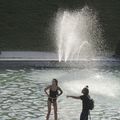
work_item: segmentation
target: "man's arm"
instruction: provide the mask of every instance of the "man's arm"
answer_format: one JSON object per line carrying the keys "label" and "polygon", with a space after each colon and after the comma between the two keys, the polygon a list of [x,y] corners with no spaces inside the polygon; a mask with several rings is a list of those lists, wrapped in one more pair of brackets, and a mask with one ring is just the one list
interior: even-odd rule
{"label": "man's arm", "polygon": [[67,96],[68,99],[69,97],[75,99],[80,99],[80,96]]}

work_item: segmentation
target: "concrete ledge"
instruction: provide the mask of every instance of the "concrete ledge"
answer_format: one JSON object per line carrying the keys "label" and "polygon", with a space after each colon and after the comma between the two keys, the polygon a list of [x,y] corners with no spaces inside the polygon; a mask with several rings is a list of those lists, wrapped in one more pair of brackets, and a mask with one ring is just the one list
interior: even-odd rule
{"label": "concrete ledge", "polygon": [[56,53],[44,52],[35,52],[27,51],[29,52],[24,51],[20,52],[22,51],[2,51],[1,55],[0,56],[0,69],[5,68],[15,68],[13,69],[20,68],[52,68],[83,68],[88,67],[86,68],[93,67],[106,67],[114,66],[119,67],[120,65],[120,59],[117,59],[113,57],[109,58],[110,57],[97,57],[94,59],[80,59],[79,61],[75,61],[75,60],[71,62],[72,61],[62,62],[58,62],[57,54]]}

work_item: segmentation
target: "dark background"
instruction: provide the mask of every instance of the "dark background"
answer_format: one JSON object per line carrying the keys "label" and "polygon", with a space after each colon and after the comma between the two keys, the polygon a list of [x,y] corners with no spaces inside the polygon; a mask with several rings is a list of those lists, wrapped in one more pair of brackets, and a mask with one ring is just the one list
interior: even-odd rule
{"label": "dark background", "polygon": [[90,7],[98,12],[98,17],[104,31],[103,34],[105,41],[103,42],[107,45],[105,49],[113,51],[115,50],[117,54],[120,54],[120,4],[120,0],[0,0],[0,50],[23,50],[44,51],[55,51],[55,47],[53,43],[52,37],[50,37],[51,33],[50,25],[53,20],[54,17],[59,8],[69,9],[73,9],[82,8],[87,3]]}

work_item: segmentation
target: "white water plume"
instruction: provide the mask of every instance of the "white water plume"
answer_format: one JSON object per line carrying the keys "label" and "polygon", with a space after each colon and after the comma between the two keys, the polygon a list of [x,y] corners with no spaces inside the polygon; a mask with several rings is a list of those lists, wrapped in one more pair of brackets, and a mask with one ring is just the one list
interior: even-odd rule
{"label": "white water plume", "polygon": [[86,57],[88,58],[95,55],[96,49],[95,50],[96,45],[94,44],[99,43],[94,41],[100,41],[101,37],[101,30],[99,26],[96,14],[90,9],[88,8],[90,7],[85,6],[83,9],[75,11],[63,10],[59,10],[56,17],[55,25],[55,29],[56,45],[57,43],[59,61],[65,60],[63,61],[72,60],[78,60],[82,57]]}

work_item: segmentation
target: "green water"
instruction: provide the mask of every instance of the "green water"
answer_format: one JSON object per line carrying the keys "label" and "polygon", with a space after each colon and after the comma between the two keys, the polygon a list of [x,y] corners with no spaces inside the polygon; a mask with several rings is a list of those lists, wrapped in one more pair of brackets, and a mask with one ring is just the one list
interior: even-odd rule
{"label": "green water", "polygon": [[120,18],[120,0],[36,0],[33,3],[33,0],[26,1],[22,0],[15,0],[11,1],[7,0],[1,0],[0,5],[0,13],[1,17],[0,22],[1,27],[0,31],[1,35],[0,42],[0,49],[3,50],[32,50],[51,51],[49,50],[54,51],[56,47],[54,46],[53,39],[53,35],[51,32],[51,27],[53,24],[55,15],[58,10],[62,8],[70,10],[70,9],[75,10],[84,6],[86,2],[87,1],[88,1],[88,6],[92,7],[97,13],[98,14],[98,18],[103,29],[105,41],[105,47],[114,51],[115,47],[117,46],[119,50],[120,42],[119,43],[120,23],[119,25]]}

